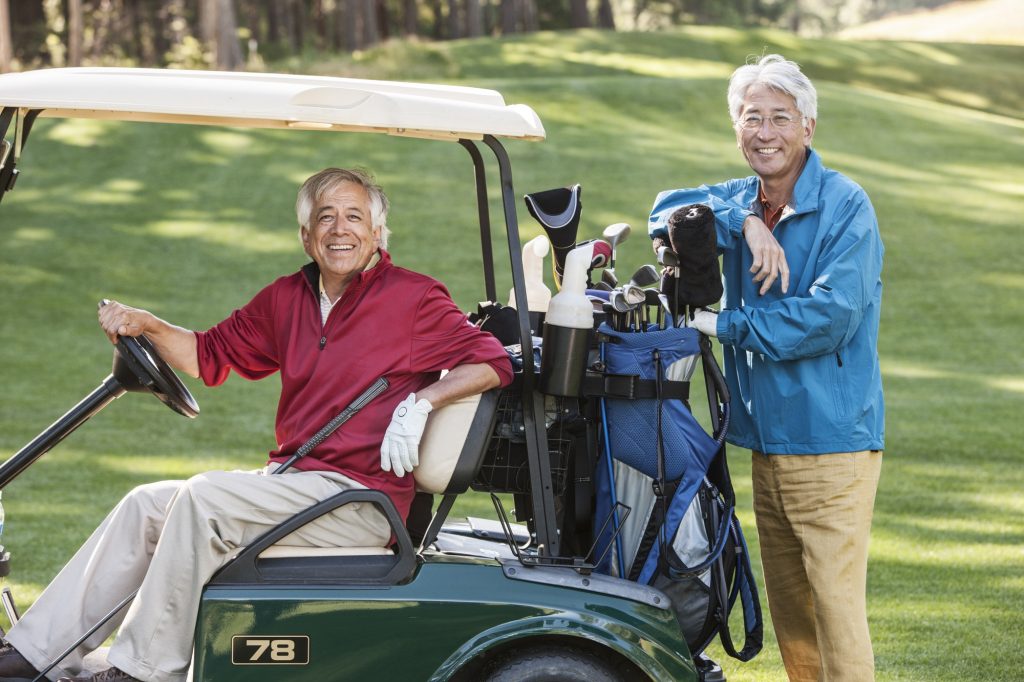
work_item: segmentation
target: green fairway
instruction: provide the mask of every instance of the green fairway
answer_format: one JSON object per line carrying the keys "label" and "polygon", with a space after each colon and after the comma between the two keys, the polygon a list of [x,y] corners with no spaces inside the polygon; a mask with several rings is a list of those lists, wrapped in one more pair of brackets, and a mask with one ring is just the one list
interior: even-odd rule
{"label": "green fairway", "polygon": [[[352,61],[328,58],[273,65],[276,69],[493,87],[536,110],[548,131],[544,143],[508,142],[517,194],[580,182],[584,188],[581,239],[596,237],[609,222],[630,222],[634,236],[620,249],[619,275],[652,260],[645,222],[656,192],[749,174],[730,128],[724,96],[728,75],[748,54],[778,51],[802,64],[819,89],[819,117],[814,143],[825,163],[861,183],[875,204],[886,248],[880,349],[887,401],[887,443],[871,548],[869,610],[879,680],[1024,680],[1024,454],[1024,366],[1018,334],[1024,326],[1024,47],[805,40],[777,32],[703,28],[664,33],[543,33],[514,39],[383,46]],[[144,307],[177,324],[202,329],[220,320],[272,279],[304,264],[292,206],[302,179],[327,165],[359,165],[373,170],[391,198],[392,252],[398,264],[442,278],[464,310],[483,298],[471,165],[461,146],[373,135],[345,135],[39,119],[20,165],[23,175],[0,207],[0,318],[0,454],[8,457],[100,383],[109,370],[111,348],[96,323],[96,302],[105,297]],[[134,485],[213,468],[255,468],[273,445],[278,379],[252,383],[234,377],[216,391],[186,379],[203,410],[197,421],[181,419],[149,396],[125,396],[83,427],[3,491],[7,518],[3,540],[14,556],[9,584],[24,609],[116,501]],[[785,679],[765,609],[765,651],[750,664],[738,664],[713,647],[731,682]],[[749,453],[733,449],[729,455],[742,521],[755,556],[759,550],[750,504]],[[496,234],[501,303],[510,286],[501,234]],[[492,515],[485,495],[462,500],[456,512]],[[520,204],[523,241],[541,232]]]}

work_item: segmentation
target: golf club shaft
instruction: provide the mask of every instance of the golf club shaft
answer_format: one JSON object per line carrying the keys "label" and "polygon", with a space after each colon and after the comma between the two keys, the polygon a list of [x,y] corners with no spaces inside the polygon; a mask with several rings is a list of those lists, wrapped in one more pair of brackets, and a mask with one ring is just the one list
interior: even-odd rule
{"label": "golf club shaft", "polygon": [[372,400],[388,388],[389,383],[385,377],[380,377],[336,416],[307,441],[297,449],[295,453],[279,467],[271,473],[276,474],[282,473],[289,468],[297,461],[308,454],[343,424],[347,421]]}

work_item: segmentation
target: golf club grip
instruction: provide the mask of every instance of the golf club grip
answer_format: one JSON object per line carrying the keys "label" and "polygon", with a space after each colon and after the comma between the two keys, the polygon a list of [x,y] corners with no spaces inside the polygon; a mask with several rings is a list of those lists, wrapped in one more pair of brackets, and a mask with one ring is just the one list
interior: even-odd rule
{"label": "golf club grip", "polygon": [[386,378],[380,377],[367,389],[298,449],[285,465],[276,470],[281,471],[296,460],[306,455],[321,443],[338,428],[347,421],[357,412],[389,387],[389,383]]}

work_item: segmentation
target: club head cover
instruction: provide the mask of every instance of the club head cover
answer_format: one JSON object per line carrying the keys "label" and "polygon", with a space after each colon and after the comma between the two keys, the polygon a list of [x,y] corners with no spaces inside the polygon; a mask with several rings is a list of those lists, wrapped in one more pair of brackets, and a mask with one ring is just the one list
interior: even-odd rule
{"label": "club head cover", "polygon": [[[718,259],[714,212],[705,204],[693,204],[678,209],[669,217],[668,226],[669,242],[679,261],[679,275],[676,284],[676,302],[680,309],[685,307],[698,308],[715,304],[721,300],[723,289]],[[673,288],[673,283],[662,282],[663,292],[670,296],[672,292],[663,290]]]}
{"label": "club head cover", "polygon": [[557,188],[528,194],[523,197],[529,213],[540,223],[552,245],[553,256],[552,260],[555,283],[560,288],[566,256],[575,247],[582,207],[581,200],[582,188],[578,183],[567,188]]}

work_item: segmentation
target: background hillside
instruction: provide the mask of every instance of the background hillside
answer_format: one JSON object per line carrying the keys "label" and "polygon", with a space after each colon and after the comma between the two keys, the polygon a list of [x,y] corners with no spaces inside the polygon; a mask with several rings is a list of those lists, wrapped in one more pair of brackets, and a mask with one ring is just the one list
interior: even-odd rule
{"label": "background hillside", "polygon": [[[497,40],[388,44],[349,58],[310,56],[271,63],[270,69],[490,86],[537,110],[548,131],[547,142],[508,144],[517,194],[580,182],[584,187],[581,238],[593,237],[612,221],[632,223],[635,235],[623,246],[620,274],[652,260],[643,226],[657,191],[747,174],[727,119],[724,93],[728,74],[749,55],[777,51],[800,62],[818,86],[820,103],[815,145],[827,163],[863,185],[875,203],[886,247],[881,352],[888,408],[886,461],[876,511],[868,582],[879,680],[1018,680],[1024,665],[1019,604],[1024,603],[1024,469],[1021,455],[1024,372],[1018,337],[1024,321],[1024,241],[1020,216],[1024,214],[1024,47],[932,43],[807,40],[776,31],[704,27],[658,33],[546,32]],[[294,226],[294,193],[302,179],[326,165],[362,165],[374,170],[392,199],[393,252],[398,263],[442,278],[467,311],[482,295],[469,162],[459,146],[366,136],[40,120],[27,147],[17,188],[0,207],[0,277],[5,295],[0,300],[0,450],[11,454],[98,384],[109,368],[110,347],[95,324],[95,303],[105,296],[138,305],[185,326],[205,329],[270,280],[303,264]],[[249,384],[235,377],[217,391],[190,384],[204,411],[194,423],[178,418],[149,397],[127,396],[108,408],[3,492],[8,518],[3,540],[15,556],[10,582],[21,605],[32,599],[120,496],[135,484],[220,467],[253,467],[272,442],[277,380]],[[725,664],[730,680],[784,679],[770,633],[764,653],[748,665]],[[734,449],[729,460],[740,493],[741,519],[757,553],[750,503],[748,454]],[[523,240],[541,232],[519,206]]]}

